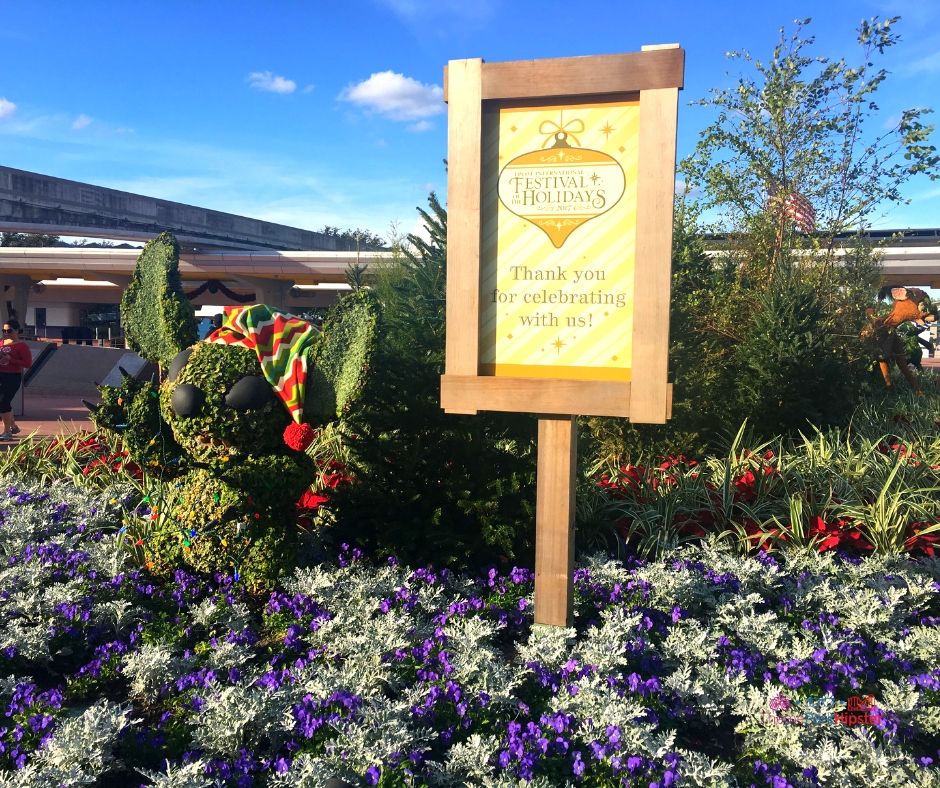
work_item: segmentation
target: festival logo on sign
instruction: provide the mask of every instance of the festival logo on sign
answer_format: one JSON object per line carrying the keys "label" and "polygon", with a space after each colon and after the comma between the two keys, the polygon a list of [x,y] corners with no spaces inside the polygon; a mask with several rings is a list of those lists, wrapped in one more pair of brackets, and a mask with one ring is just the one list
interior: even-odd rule
{"label": "festival logo on sign", "polygon": [[546,137],[542,150],[529,151],[515,158],[504,167],[499,176],[498,195],[502,204],[512,212],[543,230],[556,248],[561,248],[572,232],[591,220],[610,210],[622,198],[625,187],[625,174],[619,163],[606,152],[581,147],[577,134],[584,132],[584,121],[578,117],[564,122],[562,110],[558,123],[547,119],[540,124],[539,133]]}
{"label": "festival logo on sign", "polygon": [[484,113],[482,159],[481,274],[480,375],[629,381],[631,377],[639,122],[638,100],[609,100],[561,106],[498,107]]}

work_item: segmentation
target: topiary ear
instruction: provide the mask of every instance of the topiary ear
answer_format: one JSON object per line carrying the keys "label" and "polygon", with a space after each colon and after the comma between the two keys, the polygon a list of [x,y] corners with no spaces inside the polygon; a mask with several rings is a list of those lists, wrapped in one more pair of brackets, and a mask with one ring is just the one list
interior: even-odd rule
{"label": "topiary ear", "polygon": [[357,290],[342,298],[329,312],[320,338],[309,359],[303,416],[305,421],[314,424],[330,421],[347,413],[361,394],[367,379],[378,336],[379,308],[375,295],[366,290]]}
{"label": "topiary ear", "polygon": [[148,360],[164,366],[179,352],[197,341],[198,334],[194,308],[183,291],[179,270],[179,247],[174,235],[164,233],[147,243],[137,260],[132,280],[122,296],[121,315],[129,347]]}

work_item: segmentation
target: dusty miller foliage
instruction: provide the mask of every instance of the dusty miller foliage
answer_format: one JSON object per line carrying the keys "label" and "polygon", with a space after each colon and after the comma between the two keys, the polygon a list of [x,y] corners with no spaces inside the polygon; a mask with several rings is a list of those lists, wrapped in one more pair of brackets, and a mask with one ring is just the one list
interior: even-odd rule
{"label": "dusty miller foliage", "polygon": [[[553,713],[571,714],[579,741],[601,738],[609,725],[621,728],[625,751],[651,758],[680,753],[682,785],[739,786],[734,755],[700,751],[681,742],[682,729],[656,723],[649,715],[669,695],[695,712],[692,722],[733,727],[743,739],[745,757],[774,760],[797,772],[808,763],[819,768],[820,785],[936,785],[937,769],[922,768],[904,740],[832,723],[788,724],[773,716],[769,702],[783,689],[777,682],[748,679],[716,661],[714,643],[725,635],[774,664],[809,657],[848,630],[884,647],[922,674],[940,670],[940,628],[921,614],[935,612],[940,561],[875,556],[856,565],[827,555],[794,551],[782,562],[738,556],[708,542],[634,569],[598,555],[578,570],[598,590],[645,588],[643,603],[596,604],[597,597],[582,591],[576,596],[576,629],[525,627],[507,640],[507,625],[481,612],[442,618],[440,613],[479,594],[480,584],[458,575],[423,576],[405,566],[342,562],[298,569],[282,590],[314,600],[331,614],[297,634],[304,646],[320,656],[291,666],[292,680],[264,684],[272,665],[257,658],[252,642],[223,637],[255,626],[255,613],[244,602],[218,595],[181,602],[185,627],[206,633],[205,648],[192,650],[168,635],[141,639],[117,660],[127,696],[119,700],[91,699],[61,718],[56,731],[22,770],[0,773],[0,783],[18,785],[90,784],[107,771],[134,768],[115,753],[121,732],[146,731],[145,711],[163,688],[197,669],[240,670],[237,679],[208,681],[199,691],[203,704],[186,710],[187,748],[201,750],[194,763],[167,762],[162,769],[138,767],[138,772],[160,786],[212,785],[204,770],[214,758],[236,759],[242,749],[275,754],[296,732],[292,710],[306,698],[323,701],[338,692],[355,693],[363,702],[357,712],[334,721],[321,751],[297,756],[286,770],[265,774],[267,785],[318,785],[335,775],[359,784],[368,768],[387,763],[398,753],[435,746],[442,732],[411,714],[429,690],[384,655],[445,634],[451,674],[469,697],[489,696],[488,714],[511,720],[536,673],[592,665],[591,671],[575,671],[551,701]],[[53,657],[46,634],[57,620],[55,606],[82,598],[89,569],[103,585],[129,570],[116,530],[120,495],[92,496],[61,484],[43,488],[0,488],[0,552],[19,557],[28,546],[80,556],[83,573],[70,579],[59,561],[15,559],[0,571],[0,606],[5,641],[36,666]],[[428,762],[416,785],[519,785],[518,779],[495,765],[505,736],[487,730],[461,739]],[[877,685],[877,703],[902,725],[916,725],[929,736],[940,732],[940,715],[932,698],[900,674]],[[662,688],[652,695],[620,694],[606,680],[635,670],[626,644],[642,639],[663,664],[655,671]],[[127,632],[142,614],[101,593],[87,602],[89,623]],[[820,694],[823,711],[835,710],[846,700],[810,687],[787,693],[796,703],[806,692]],[[0,696],[6,698],[25,675],[0,675]],[[574,784],[535,774],[532,786]],[[384,601],[405,598],[409,604],[380,611]],[[521,609],[532,609],[531,588],[522,591]],[[649,618],[673,620],[660,634]]]}

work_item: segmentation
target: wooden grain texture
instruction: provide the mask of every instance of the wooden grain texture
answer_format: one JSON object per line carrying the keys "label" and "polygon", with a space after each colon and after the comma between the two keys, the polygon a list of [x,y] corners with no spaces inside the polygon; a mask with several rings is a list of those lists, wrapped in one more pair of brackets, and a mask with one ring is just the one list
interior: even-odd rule
{"label": "wooden grain texture", "polygon": [[[476,375],[478,370],[479,338],[479,272],[480,246],[482,101],[481,96],[481,59],[450,61],[448,73],[452,88],[451,100],[448,106],[448,230],[446,308],[446,374]],[[472,413],[476,410],[466,410],[461,412]]]}
{"label": "wooden grain texture", "polygon": [[673,213],[678,92],[675,88],[641,91],[637,218],[637,232],[633,342],[633,371],[630,412],[631,422],[664,424],[669,414],[671,390],[667,385]]}
{"label": "wooden grain texture", "polygon": [[485,63],[483,67],[482,100],[599,95],[682,86],[684,67],[684,51],[680,48],[665,49],[612,55]]}
{"label": "wooden grain texture", "polygon": [[618,381],[592,381],[546,378],[489,377],[472,375],[462,376],[446,374],[441,378],[441,406],[448,413],[466,413],[480,410],[550,414],[568,414],[625,417],[629,415],[631,400],[631,383]]}
{"label": "wooden grain texture", "polygon": [[[628,417],[637,422],[664,423],[671,412],[671,387],[667,385],[669,298],[678,88],[683,84],[684,52],[676,45],[644,47],[644,51],[617,55],[484,64],[481,60],[451,61],[445,72],[445,90],[449,100],[449,210],[446,370],[441,382],[441,405],[448,413],[473,413],[482,410]],[[484,108],[496,106],[500,100],[536,102],[541,98],[581,98],[602,94],[622,94],[639,91],[641,121],[639,160],[632,383],[621,382],[479,376],[481,181],[482,116]]]}
{"label": "wooden grain texture", "polygon": [[575,472],[577,461],[577,421],[570,417],[539,418],[538,438],[535,587],[534,623],[567,627],[573,624],[573,577],[575,542]]}

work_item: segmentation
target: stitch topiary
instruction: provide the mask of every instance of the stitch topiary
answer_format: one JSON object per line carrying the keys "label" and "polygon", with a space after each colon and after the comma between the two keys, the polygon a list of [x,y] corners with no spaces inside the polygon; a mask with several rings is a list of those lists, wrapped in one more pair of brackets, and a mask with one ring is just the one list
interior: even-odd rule
{"label": "stitch topiary", "polygon": [[[227,309],[223,325],[203,341],[187,347],[167,342],[159,352],[168,374],[158,388],[126,378],[119,390],[102,386],[102,404],[92,416],[102,431],[121,434],[133,460],[139,455],[150,458],[160,445],[169,448],[161,472],[165,479],[163,501],[153,504],[151,527],[142,547],[151,570],[165,573],[184,563],[200,571],[234,573],[254,591],[268,587],[293,565],[297,543],[294,504],[315,476],[312,460],[296,447],[285,443],[284,432],[307,434],[310,424],[322,425],[348,412],[363,389],[378,330],[377,306],[371,294],[360,290],[341,300],[327,319],[323,335],[305,321],[261,304]],[[137,280],[155,287],[166,280],[141,274]],[[131,323],[143,313],[132,308],[123,318]],[[138,303],[148,297],[142,288],[136,295]],[[149,264],[142,254],[137,267]]]}

